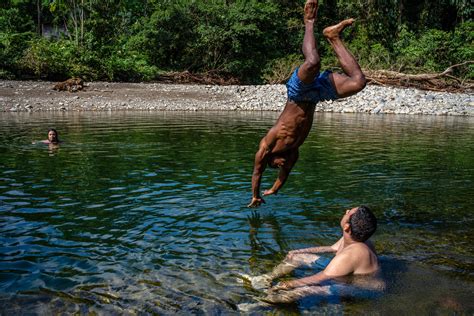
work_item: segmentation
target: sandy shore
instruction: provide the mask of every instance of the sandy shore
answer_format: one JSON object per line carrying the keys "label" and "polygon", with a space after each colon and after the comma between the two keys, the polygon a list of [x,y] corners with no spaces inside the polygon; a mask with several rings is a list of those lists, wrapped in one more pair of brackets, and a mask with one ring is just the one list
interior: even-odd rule
{"label": "sandy shore", "polygon": [[[59,92],[52,89],[54,82],[36,81],[0,81],[0,112],[68,111],[148,110],[189,111],[282,111],[286,101],[286,87],[282,85],[236,86],[186,85],[150,83],[117,83],[95,82],[88,83],[84,90],[77,92]],[[447,93],[388,87],[368,86],[355,96],[330,102],[320,102],[315,111],[326,112],[383,114],[387,113],[406,114],[450,115],[474,116],[474,95],[465,93]]]}

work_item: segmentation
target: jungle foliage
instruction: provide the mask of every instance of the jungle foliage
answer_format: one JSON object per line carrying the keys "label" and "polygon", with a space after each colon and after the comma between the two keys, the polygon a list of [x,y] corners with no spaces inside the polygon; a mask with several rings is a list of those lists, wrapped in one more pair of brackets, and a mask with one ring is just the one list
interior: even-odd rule
{"label": "jungle foliage", "polygon": [[[301,49],[304,27],[302,20],[304,1],[272,0],[78,0],[3,0],[0,4],[0,78],[33,78],[60,80],[73,76],[80,76],[87,80],[142,81],[158,80],[161,74],[184,71],[236,79],[244,83],[281,82],[287,77],[293,67],[302,61]],[[450,65],[474,59],[474,23],[471,18],[473,10],[469,0],[436,0],[432,1],[384,0],[320,0],[317,36],[324,67],[336,67],[337,62],[327,42],[320,35],[324,27],[353,16],[357,21],[354,27],[344,32],[344,39],[364,69],[384,69],[413,73],[442,71]],[[456,69],[456,76],[466,79],[474,79],[474,65]]]}

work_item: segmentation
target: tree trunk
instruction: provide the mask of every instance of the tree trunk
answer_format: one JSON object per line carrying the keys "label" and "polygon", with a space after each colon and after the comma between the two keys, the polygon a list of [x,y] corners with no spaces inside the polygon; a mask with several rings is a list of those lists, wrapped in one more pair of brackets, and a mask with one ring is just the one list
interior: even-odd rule
{"label": "tree trunk", "polygon": [[404,5],[403,0],[399,0],[398,13],[398,26],[401,26],[402,22],[402,18],[404,10]]}
{"label": "tree trunk", "polygon": [[79,41],[79,28],[76,13],[76,2],[73,0],[72,3],[71,18],[73,22],[74,27],[75,39],[76,45],[78,45]]}
{"label": "tree trunk", "polygon": [[84,0],[81,0],[81,45],[83,44],[84,32]]}
{"label": "tree trunk", "polygon": [[41,15],[41,0],[37,0],[37,31],[40,36],[42,35]]}

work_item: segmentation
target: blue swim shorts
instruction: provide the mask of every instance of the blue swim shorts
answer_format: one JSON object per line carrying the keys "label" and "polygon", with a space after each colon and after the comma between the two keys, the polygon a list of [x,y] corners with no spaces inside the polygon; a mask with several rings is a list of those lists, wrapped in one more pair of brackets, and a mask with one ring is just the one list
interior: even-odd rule
{"label": "blue swim shorts", "polygon": [[288,99],[297,102],[302,102],[317,103],[321,101],[336,100],[338,97],[334,87],[331,81],[328,76],[333,72],[327,70],[317,76],[312,83],[308,84],[303,83],[299,78],[297,74],[299,66],[293,73],[286,85],[287,87],[287,91]]}

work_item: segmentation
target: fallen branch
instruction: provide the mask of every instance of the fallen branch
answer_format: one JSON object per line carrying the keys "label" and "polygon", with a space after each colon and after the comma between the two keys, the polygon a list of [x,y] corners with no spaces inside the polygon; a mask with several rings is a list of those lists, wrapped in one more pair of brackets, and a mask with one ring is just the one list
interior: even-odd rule
{"label": "fallen branch", "polygon": [[399,72],[387,70],[379,70],[375,71],[371,70],[364,70],[364,72],[368,81],[374,84],[383,85],[393,85],[398,86],[413,87],[421,89],[439,91],[464,91],[472,89],[472,81],[464,81],[452,75],[453,69],[463,66],[474,63],[474,61],[465,61],[465,62],[453,65],[449,67],[442,72],[429,74],[407,74]]}

